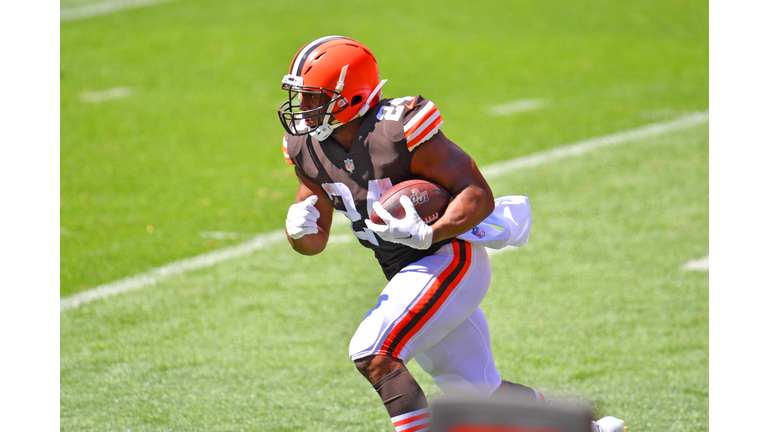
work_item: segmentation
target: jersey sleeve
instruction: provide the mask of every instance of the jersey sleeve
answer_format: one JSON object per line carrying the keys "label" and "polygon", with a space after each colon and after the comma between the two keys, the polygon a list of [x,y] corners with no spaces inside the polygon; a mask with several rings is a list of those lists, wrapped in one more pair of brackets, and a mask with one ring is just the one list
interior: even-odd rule
{"label": "jersey sleeve", "polygon": [[302,165],[303,157],[303,153],[302,149],[307,146],[306,142],[310,139],[309,135],[294,136],[288,133],[284,133],[282,144],[283,155],[286,163],[297,167]]}
{"label": "jersey sleeve", "polygon": [[405,141],[408,151],[411,152],[438,132],[443,123],[439,109],[433,102],[420,96],[410,96],[383,100],[380,104],[378,109],[377,120],[382,126],[388,139],[394,142]]}
{"label": "jersey sleeve", "polygon": [[443,123],[442,117],[438,108],[432,101],[425,99],[419,95],[404,104],[405,108],[403,123],[403,130],[408,150],[412,152],[422,143],[428,140],[438,132]]}
{"label": "jersey sleeve", "polygon": [[289,153],[287,138],[288,137],[284,135],[282,143],[282,148],[284,156],[286,163],[290,164],[291,165],[295,165]]}

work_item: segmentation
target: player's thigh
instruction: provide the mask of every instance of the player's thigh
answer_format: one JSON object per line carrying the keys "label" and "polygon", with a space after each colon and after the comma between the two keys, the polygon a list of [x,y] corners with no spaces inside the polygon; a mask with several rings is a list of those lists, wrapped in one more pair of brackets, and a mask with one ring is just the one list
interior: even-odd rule
{"label": "player's thigh", "polygon": [[468,317],[480,303],[487,292],[490,281],[490,263],[485,249],[460,240],[456,240],[442,248],[436,253],[406,267],[394,277],[383,291],[376,306],[361,323],[350,344],[350,357],[357,359],[371,355],[385,355],[401,359],[406,363],[417,354],[437,342]]}

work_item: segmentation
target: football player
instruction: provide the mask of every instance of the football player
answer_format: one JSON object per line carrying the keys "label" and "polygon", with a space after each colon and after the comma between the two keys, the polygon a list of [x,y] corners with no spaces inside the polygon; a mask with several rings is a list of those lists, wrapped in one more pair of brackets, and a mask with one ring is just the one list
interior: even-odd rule
{"label": "football player", "polygon": [[[426,396],[405,365],[413,358],[446,394],[468,393],[485,397],[514,392],[545,403],[545,396],[532,388],[502,380],[494,362],[486,319],[479,306],[489,288],[492,267],[481,239],[473,239],[466,234],[492,214],[497,206],[491,189],[471,157],[442,133],[443,118],[435,103],[418,95],[384,100],[378,66],[373,54],[362,43],[343,36],[326,36],[306,44],[295,55],[281,85],[288,93],[288,100],[277,111],[284,128],[283,151],[286,162],[294,166],[299,185],[295,202],[289,209],[286,220],[287,239],[297,252],[310,256],[322,252],[328,241],[334,208],[349,218],[352,230],[361,244],[373,251],[388,281],[374,309],[362,320],[350,343],[349,354],[357,369],[376,389],[397,431],[419,432],[429,429],[430,417]],[[408,215],[402,220],[391,217],[376,200],[388,189],[399,182],[417,178],[437,183],[449,191],[452,198],[443,216],[429,226],[418,216],[410,199],[400,199]],[[527,241],[528,224],[514,241],[520,246]],[[387,224],[375,225],[369,219],[373,209]]]}

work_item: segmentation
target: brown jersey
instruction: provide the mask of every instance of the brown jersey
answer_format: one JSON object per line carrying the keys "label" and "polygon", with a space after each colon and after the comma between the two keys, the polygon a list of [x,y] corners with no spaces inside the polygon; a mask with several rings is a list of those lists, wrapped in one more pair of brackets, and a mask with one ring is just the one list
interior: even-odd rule
{"label": "brown jersey", "polygon": [[332,200],[334,208],[350,219],[353,232],[363,246],[373,249],[386,277],[390,279],[405,266],[435,252],[450,239],[436,243],[426,250],[417,250],[404,245],[384,241],[367,228],[363,220],[370,218],[373,203],[388,189],[394,185],[417,177],[411,171],[412,150],[437,133],[442,124],[440,113],[434,103],[420,96],[392,99],[384,99],[365,115],[351,148],[347,153],[332,137],[320,142],[309,135],[295,136],[286,133],[283,142],[283,150],[287,162],[293,165],[303,176],[321,186]]}

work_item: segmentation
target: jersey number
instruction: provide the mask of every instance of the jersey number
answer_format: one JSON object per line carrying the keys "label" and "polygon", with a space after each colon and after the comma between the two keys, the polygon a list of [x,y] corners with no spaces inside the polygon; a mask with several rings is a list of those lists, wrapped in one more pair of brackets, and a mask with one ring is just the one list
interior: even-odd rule
{"label": "jersey number", "polygon": [[381,109],[379,117],[378,115],[379,120],[384,119],[384,120],[397,121],[399,120],[405,107],[402,105],[394,107],[392,106],[383,106]]}
{"label": "jersey number", "polygon": [[[334,195],[340,197],[345,206],[345,210],[339,210],[353,223],[362,219],[362,215],[356,210],[352,193],[347,185],[343,183],[325,183],[321,185],[332,200]],[[368,184],[367,201],[367,211],[369,216],[372,212],[372,206],[374,202],[378,200],[385,191],[392,187],[392,181],[388,178],[383,179],[369,180]],[[378,246],[378,241],[374,233],[367,228],[363,228],[363,231],[356,231],[351,227],[355,235],[359,238]]]}
{"label": "jersey number", "polygon": [[405,107],[402,103],[410,101],[414,99],[414,97],[410,96],[408,97],[404,97],[391,100],[389,104],[381,107],[377,115],[377,119],[380,120],[398,121],[404,111]]}

